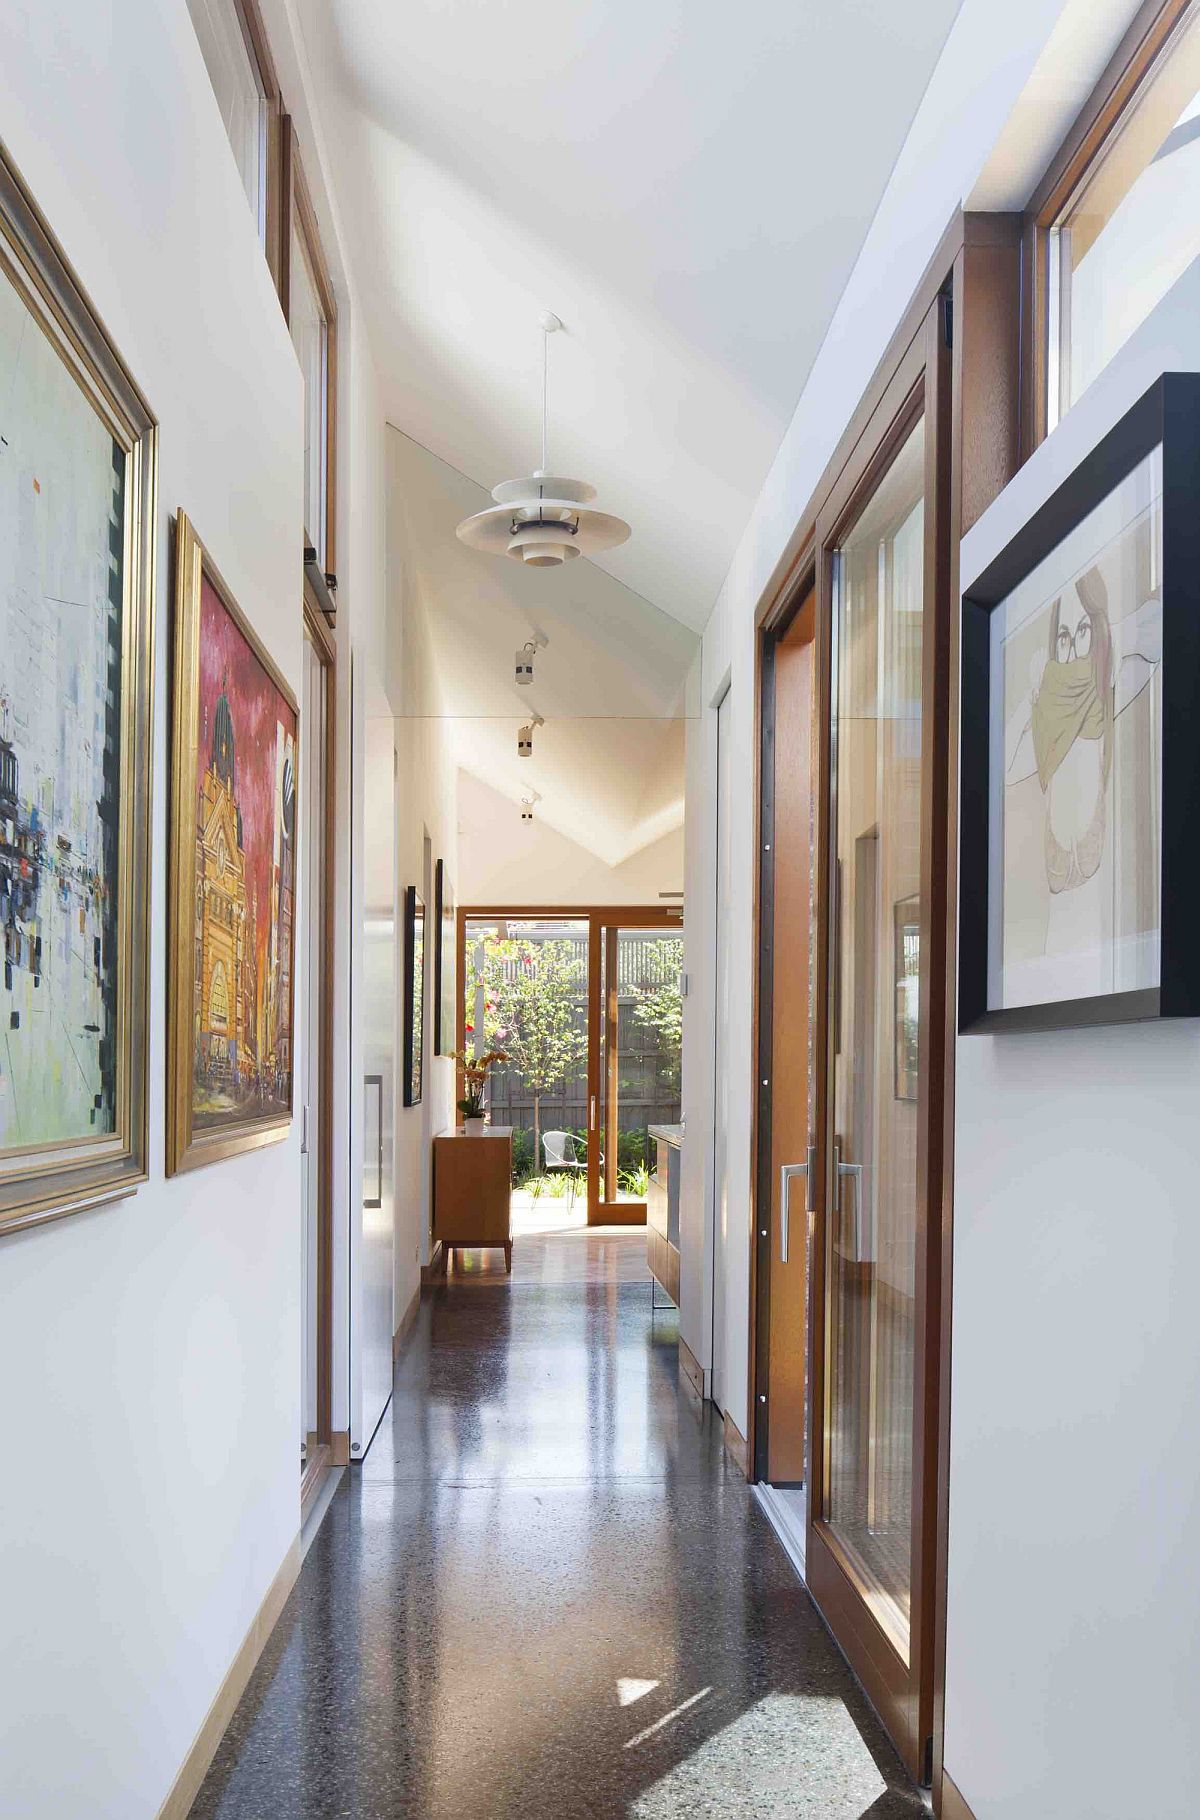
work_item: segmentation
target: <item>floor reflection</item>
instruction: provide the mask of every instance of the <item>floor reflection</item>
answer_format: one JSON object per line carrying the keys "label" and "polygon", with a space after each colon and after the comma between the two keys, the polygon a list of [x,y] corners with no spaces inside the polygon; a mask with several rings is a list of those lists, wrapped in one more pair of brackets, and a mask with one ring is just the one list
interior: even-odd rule
{"label": "floor reflection", "polygon": [[393,1403],[363,1465],[346,1476],[193,1812],[209,1819],[414,1816],[416,1820],[572,1820],[586,1816],[756,1815],[894,1820],[923,1811],[751,1494],[724,1458],[718,1425],[679,1390],[674,1312],[652,1314],[642,1233],[530,1237],[510,1279],[452,1276],[429,1294],[398,1371]]}

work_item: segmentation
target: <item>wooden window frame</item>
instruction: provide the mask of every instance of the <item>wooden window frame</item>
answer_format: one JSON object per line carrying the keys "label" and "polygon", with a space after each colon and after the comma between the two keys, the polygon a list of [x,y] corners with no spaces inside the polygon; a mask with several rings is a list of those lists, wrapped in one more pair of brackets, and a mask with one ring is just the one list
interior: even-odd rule
{"label": "wooden window frame", "polygon": [[266,111],[265,163],[262,176],[265,187],[263,249],[277,293],[281,283],[281,236],[283,108],[282,96],[258,0],[226,0],[237,16],[247,53],[263,95]]}
{"label": "wooden window frame", "polygon": [[333,1458],[332,1408],[333,1280],[333,1104],[335,1081],[334,1020],[336,816],[337,794],[337,649],[319,604],[306,584],[303,601],[303,624],[326,675],[325,743],[324,863],[321,881],[323,950],[320,995],[321,1036],[318,1063],[320,1083],[320,1107],[318,1133],[321,1162],[318,1185],[317,1246],[317,1437],[301,1478],[301,1520],[311,1508]]}
{"label": "wooden window frame", "polygon": [[[755,869],[756,964],[753,973],[752,1056],[759,1064],[770,1051],[769,957],[764,957],[764,911],[771,875],[761,864],[769,823],[763,820],[764,731],[769,730],[769,659],[765,650],[818,577],[817,523],[853,461],[862,461],[869,426],[909,355],[939,295],[948,295],[952,342],[948,385],[938,402],[950,415],[950,476],[947,528],[937,560],[948,565],[944,586],[951,603],[958,602],[960,539],[1014,475],[1021,460],[1023,249],[1025,218],[1018,214],[978,214],[956,211],[761,597],[756,614],[756,835],[760,864]],[[940,1201],[929,1241],[938,1248],[938,1293],[928,1313],[935,1360],[924,1418],[935,1441],[928,1458],[936,1463],[936,1512],[925,1586],[933,1645],[932,1762],[917,1765],[919,1775],[931,1775],[935,1813],[954,1814],[955,1793],[943,1765],[948,1527],[953,1226],[954,1050],[956,1039],[956,955],[947,933],[942,1014],[928,1039],[943,1071],[940,1159]],[[751,1250],[749,1453],[755,1457],[758,1375],[769,1286],[760,1282],[758,1240],[761,1207],[769,1207],[770,1180],[761,1160],[770,1140],[769,1067],[757,1066],[752,1099],[752,1154],[755,1159],[747,1237]],[[947,932],[955,930],[957,915],[957,765],[950,761],[945,782],[946,832],[937,902],[929,907]],[[938,685],[945,688],[946,761],[958,748],[959,612],[950,612]],[[816,720],[826,738],[827,682],[821,674],[819,644]],[[817,637],[828,643],[828,603],[818,594]],[[827,980],[827,956],[817,955],[813,998]],[[809,1383],[813,1384],[810,1331]]]}
{"label": "wooden window frame", "polygon": [[1049,258],[1051,233],[1073,206],[1146,87],[1171,52],[1173,41],[1190,16],[1200,11],[1200,0],[1145,0],[1030,199],[1025,212],[1022,305],[1021,461],[1025,461],[1047,436],[1049,416],[1050,326]]}
{"label": "wooden window frame", "polygon": [[338,310],[330,270],[323,250],[317,217],[303,169],[291,117],[284,114],[281,124],[282,157],[281,216],[279,235],[279,294],[286,322],[291,329],[291,225],[294,214],[326,324],[326,370],[324,410],[325,497],[324,504],[324,552],[319,562],[309,557],[311,527],[305,525],[305,568],[327,619],[333,619],[330,592],[336,585]]}

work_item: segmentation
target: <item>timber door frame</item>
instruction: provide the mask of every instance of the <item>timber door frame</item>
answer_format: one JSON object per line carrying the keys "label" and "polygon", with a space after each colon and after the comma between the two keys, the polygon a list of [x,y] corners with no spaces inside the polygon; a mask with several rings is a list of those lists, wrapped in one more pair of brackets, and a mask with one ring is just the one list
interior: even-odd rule
{"label": "timber door frame", "polygon": [[[756,1179],[754,1205],[756,1216],[752,1273],[751,1344],[752,1478],[769,1484],[770,1418],[771,1269],[775,1239],[773,1218],[775,1190],[773,1138],[775,1009],[776,782],[775,751],[778,646],[803,612],[813,607],[815,644],[815,560],[811,553],[762,625],[757,647],[758,751],[757,895],[757,966],[754,1050],[757,1058],[755,1116]],[[806,1213],[802,1229],[797,1221],[797,1242],[809,1249],[809,1217]],[[816,732],[819,680],[814,671],[811,711]],[[810,902],[810,930],[815,919],[815,887]],[[813,792],[819,785],[815,762],[810,773]],[[806,1355],[809,1349],[807,1313],[803,1340]],[[803,1374],[805,1400],[808,1394],[807,1357]],[[810,978],[809,1003],[811,1028],[812,982]],[[812,1197],[811,1190],[803,1196],[806,1208]]]}
{"label": "timber door frame", "polygon": [[317,1222],[317,1433],[301,1478],[301,1519],[308,1511],[333,1460],[332,1425],[333,1241],[332,1223],[333,1179],[334,1016],[334,938],[337,778],[337,648],[325,618],[305,582],[303,606],[304,633],[309,637],[325,678],[324,802],[324,847],[321,883],[322,926],[321,984],[319,1000],[320,1024],[318,1138],[320,1149]]}
{"label": "timber door frame", "polygon": [[[764,642],[814,575],[816,519],[849,463],[858,456],[867,427],[939,294],[949,291],[952,323],[949,521],[944,554],[951,600],[957,601],[960,539],[1018,470],[1020,463],[1022,347],[1031,327],[1022,309],[1022,215],[976,214],[956,210],[762,593],[756,615],[756,806],[758,846],[762,853],[762,679]],[[940,1279],[936,1387],[936,1556],[932,1578],[933,1624],[932,1763],[918,1766],[926,1780],[932,1768],[934,1810],[943,1812],[946,1569],[948,1532],[953,1204],[955,950],[948,941],[945,971],[946,1022],[941,1035],[946,1057],[941,1138]],[[751,1180],[750,1441],[753,1459],[760,1416],[758,1350],[767,1292],[758,1269],[763,1141],[770,1143],[770,1094],[759,1086],[770,1071],[759,1066],[751,1099],[755,1169]],[[957,919],[957,787],[959,622],[953,611],[943,660],[947,677],[948,752],[945,919],[951,933]],[[752,1056],[759,1063],[765,991],[763,914],[765,885],[756,866],[754,915],[757,932]],[[822,634],[822,603],[818,599],[818,636]]]}
{"label": "timber door frame", "polygon": [[[942,1137],[948,1057],[944,1041],[947,941],[948,644],[952,607],[948,561],[950,508],[950,299],[940,295],[893,375],[858,447],[818,515],[816,541],[818,618],[817,955],[814,981],[817,1175],[812,1252],[811,1432],[806,1571],[811,1591],[914,1776],[926,1782],[932,1773],[940,1314],[940,1228],[946,1158]],[[825,1517],[832,1413],[826,1353],[830,1326],[828,1252],[830,1213],[838,1204],[834,1174],[833,1050],[836,1039],[832,980],[837,753],[833,734],[836,553],[909,435],[921,418],[925,420],[925,623],[922,641],[920,1103],[918,1117],[913,1373],[911,1603],[907,1663],[870,1612],[859,1577]]]}
{"label": "timber door frame", "polygon": [[[465,997],[466,928],[468,921],[501,919],[586,922],[588,929],[588,986],[587,1009],[588,1047],[588,1138],[587,1183],[589,1226],[617,1224],[645,1225],[646,1203],[607,1202],[602,1192],[599,1159],[606,1103],[601,1078],[601,1032],[608,1009],[602,1002],[601,977],[601,946],[608,939],[614,952],[619,929],[675,929],[682,936],[684,919],[679,909],[656,906],[597,905],[574,906],[498,905],[460,905],[457,910],[456,951],[456,1050],[465,1051]],[[605,1051],[606,1062],[615,1066],[615,1047],[610,1044]],[[462,1092],[461,1066],[457,1070],[456,1095]],[[611,962],[605,973],[610,980],[616,976]],[[615,1176],[615,1157],[605,1161]]]}

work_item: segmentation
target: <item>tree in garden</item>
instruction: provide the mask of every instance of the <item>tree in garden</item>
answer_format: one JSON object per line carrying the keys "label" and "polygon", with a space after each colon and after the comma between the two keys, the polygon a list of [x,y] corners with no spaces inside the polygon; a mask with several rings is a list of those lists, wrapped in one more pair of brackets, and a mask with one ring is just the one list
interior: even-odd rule
{"label": "tree in garden", "polygon": [[661,975],[656,983],[639,985],[631,1010],[634,1020],[658,1038],[658,1064],[660,1080],[677,1097],[681,1086],[681,1054],[683,1011],[681,984],[683,953],[683,939],[663,939],[655,944],[655,961]]}
{"label": "tree in garden", "polygon": [[533,1097],[534,1157],[541,1166],[540,1102],[545,1095],[563,1091],[572,1077],[587,1063],[586,1005],[586,960],[572,941],[488,940],[483,963],[486,1014],[484,1035],[487,1047],[501,1046]]}

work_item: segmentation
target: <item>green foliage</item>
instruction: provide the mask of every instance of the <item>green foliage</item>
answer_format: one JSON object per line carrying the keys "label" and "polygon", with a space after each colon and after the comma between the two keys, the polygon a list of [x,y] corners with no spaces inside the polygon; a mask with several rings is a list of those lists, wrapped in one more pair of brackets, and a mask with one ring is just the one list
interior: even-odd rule
{"label": "green foliage", "polygon": [[567,940],[504,940],[489,937],[484,942],[482,967],[473,959],[467,986],[469,1006],[482,977],[485,1011],[483,1031],[472,1030],[473,1047],[502,1048],[534,1099],[534,1160],[540,1163],[540,1101],[545,1095],[562,1092],[587,1063],[586,1009],[587,965],[577,943]]}
{"label": "green foliage", "polygon": [[645,1199],[648,1193],[649,1170],[643,1161],[633,1169],[619,1171],[618,1176],[619,1188],[636,1199]]}
{"label": "green foliage", "polygon": [[657,1037],[661,1055],[658,1073],[663,1088],[672,1094],[678,1094],[681,1082],[682,1009],[681,974],[683,960],[683,939],[671,939],[662,941],[659,948],[665,980],[660,984],[640,987],[631,1008],[633,1019]]}

